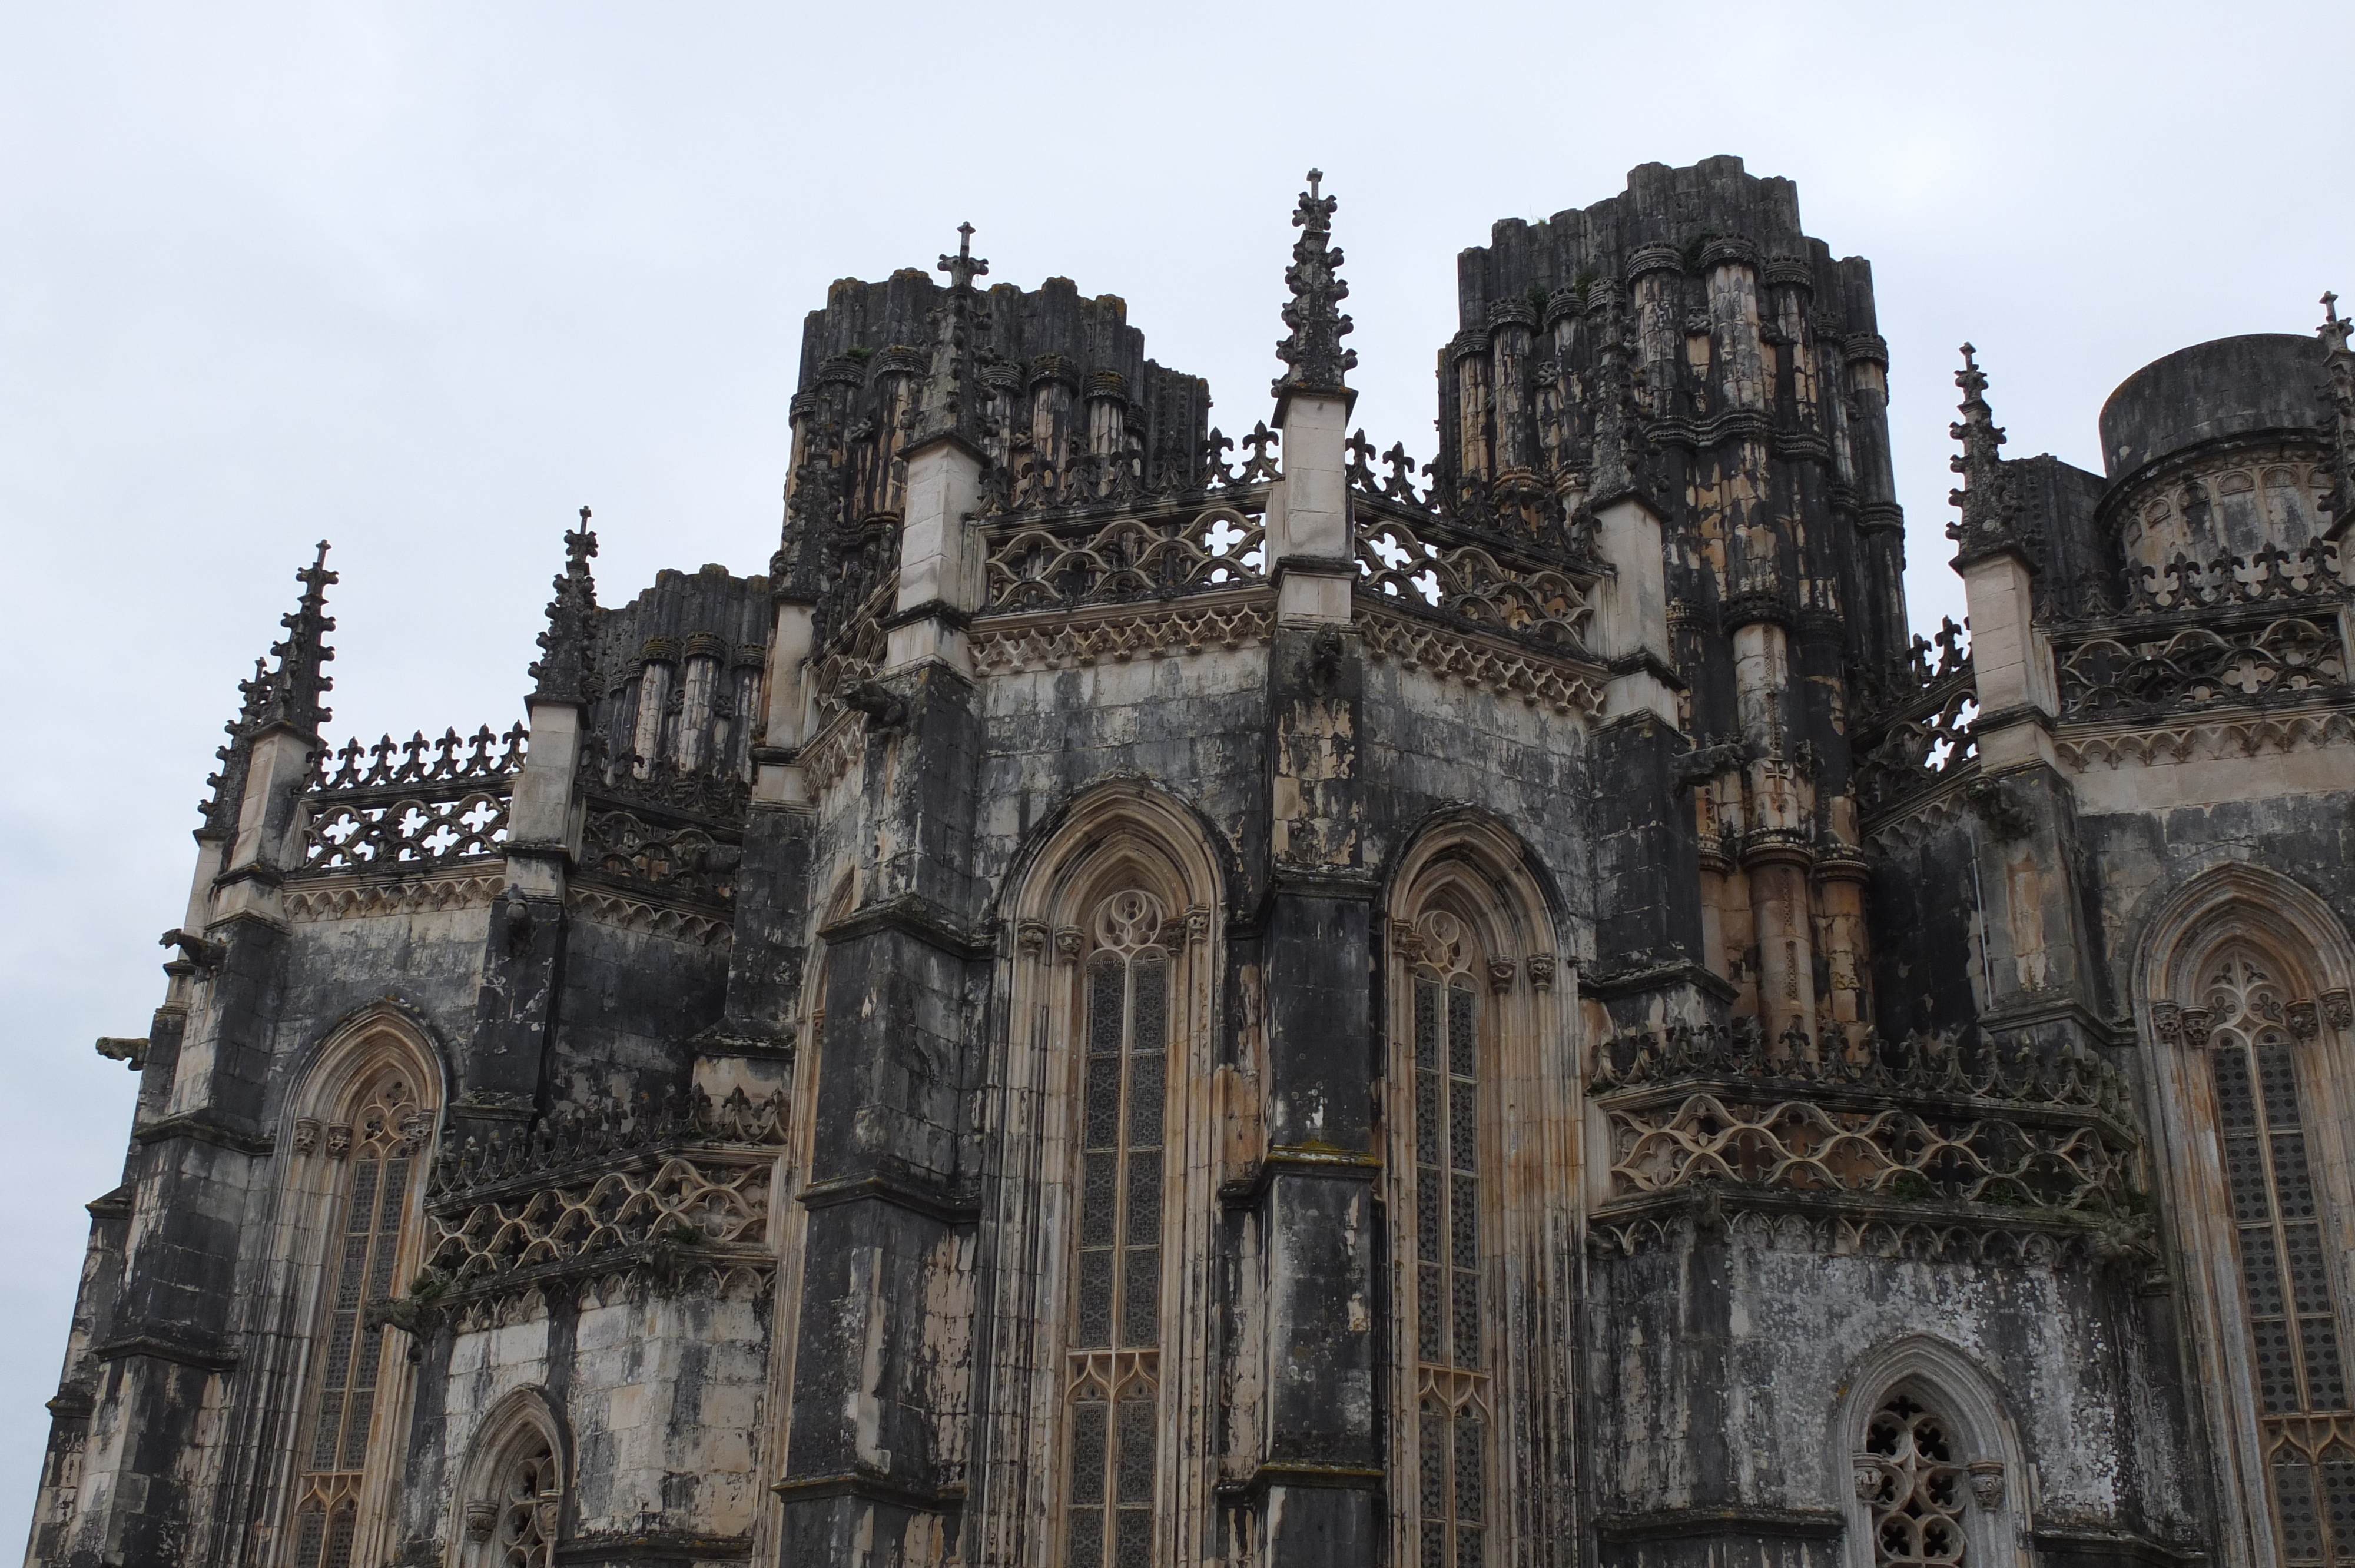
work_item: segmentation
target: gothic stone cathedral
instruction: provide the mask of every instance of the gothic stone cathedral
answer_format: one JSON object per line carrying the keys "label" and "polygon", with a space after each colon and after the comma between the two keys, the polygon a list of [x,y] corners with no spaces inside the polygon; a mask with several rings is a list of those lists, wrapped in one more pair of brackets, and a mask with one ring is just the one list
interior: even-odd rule
{"label": "gothic stone cathedral", "polygon": [[1721,160],[1636,169],[1624,194],[1463,251],[1432,464],[1353,434],[1331,196],[1300,196],[1273,409],[1240,443],[1209,429],[1207,385],[1148,359],[1118,297],[980,283],[979,258],[835,286],[805,325],[782,539],[766,576],[666,572],[633,600],[600,603],[588,513],[567,536],[523,726],[331,746],[323,557],[230,726],[150,1031],[99,1044],[144,1075],[122,1185],[98,1199],[27,1562],[76,1568],[1681,1568],[2355,1563],[2355,1018],[2354,362],[2348,323],[2190,346],[2131,375],[2099,414],[2105,472],[2002,453],[1983,371],[1965,350],[1954,536],[1970,628],[1910,633],[1870,266],[1804,235],[1793,185]]}

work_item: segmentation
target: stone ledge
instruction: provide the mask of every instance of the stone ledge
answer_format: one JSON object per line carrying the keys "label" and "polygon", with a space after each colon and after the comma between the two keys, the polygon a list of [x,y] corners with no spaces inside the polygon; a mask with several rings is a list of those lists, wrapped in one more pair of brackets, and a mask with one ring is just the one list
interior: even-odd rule
{"label": "stone ledge", "polygon": [[1595,1516],[1594,1526],[1599,1539],[1611,1543],[1752,1536],[1787,1541],[1832,1541],[1843,1536],[1848,1522],[1840,1513],[1828,1510],[1800,1510],[1731,1505]]}

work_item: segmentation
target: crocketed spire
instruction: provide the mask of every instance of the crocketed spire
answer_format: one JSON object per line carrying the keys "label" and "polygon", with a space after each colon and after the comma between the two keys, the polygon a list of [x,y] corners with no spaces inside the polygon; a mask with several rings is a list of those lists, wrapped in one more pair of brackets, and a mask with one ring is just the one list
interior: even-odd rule
{"label": "crocketed spire", "polygon": [[911,446],[949,437],[977,447],[979,402],[973,337],[975,327],[986,324],[976,318],[975,278],[987,274],[988,262],[971,254],[972,223],[959,225],[960,248],[956,256],[941,255],[936,268],[949,275],[948,296],[932,311],[933,343],[922,404]]}
{"label": "crocketed spire", "polygon": [[281,625],[289,634],[271,647],[269,658],[257,658],[252,678],[240,682],[240,713],[224,726],[229,743],[216,749],[221,770],[207,777],[209,798],[198,805],[204,819],[199,834],[226,837],[235,831],[256,735],[279,725],[315,738],[333,715],[322,700],[334,684],[323,667],[336,653],[325,640],[336,622],[325,612],[325,590],[340,578],[324,565],[329,544],[322,540],[313,563],[294,574],[304,588],[295,610],[282,617]]}
{"label": "crocketed spire", "polygon": [[325,588],[340,580],[337,574],[325,567],[329,543],[318,542],[314,562],[294,574],[305,588],[295,610],[282,617],[281,625],[289,634],[270,648],[274,669],[258,660],[255,679],[240,683],[244,701],[240,725],[249,735],[271,725],[285,725],[313,736],[333,716],[321,699],[334,685],[323,668],[336,654],[324,640],[336,624],[325,611]]}
{"label": "crocketed spire", "polygon": [[2005,549],[2025,554],[2016,528],[2016,512],[1999,450],[2007,439],[2004,429],[1995,424],[1985,395],[1988,379],[1975,361],[1976,348],[1967,342],[1960,347],[1965,367],[1955,374],[1955,384],[1966,394],[1959,408],[1964,418],[1950,425],[1950,437],[1963,444],[1963,451],[1950,459],[1951,471],[1965,477],[1963,487],[1950,492],[1950,503],[1960,510],[1961,517],[1948,525],[1947,534],[1958,543],[1956,564]]}
{"label": "crocketed spire", "polygon": [[565,532],[566,561],[564,571],[553,579],[553,595],[545,611],[549,624],[537,639],[543,656],[528,668],[536,683],[534,696],[542,700],[581,703],[589,700],[590,637],[596,607],[596,588],[589,563],[597,552],[596,535],[590,529],[591,509],[584,505],[580,510],[581,528]]}
{"label": "crocketed spire", "polygon": [[1279,397],[1290,393],[1337,394],[1347,392],[1345,375],[1357,365],[1356,352],[1341,347],[1340,339],[1354,330],[1353,321],[1337,308],[1348,295],[1348,285],[1337,274],[1344,260],[1342,250],[1329,245],[1336,198],[1319,194],[1322,172],[1311,168],[1292,222],[1302,230],[1285,275],[1292,294],[1282,313],[1290,334],[1277,344],[1277,353],[1289,368],[1272,387]]}

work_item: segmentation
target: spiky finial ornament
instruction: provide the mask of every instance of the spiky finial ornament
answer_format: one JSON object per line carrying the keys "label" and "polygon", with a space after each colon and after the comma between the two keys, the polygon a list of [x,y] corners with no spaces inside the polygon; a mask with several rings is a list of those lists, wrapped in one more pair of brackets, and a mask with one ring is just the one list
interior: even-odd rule
{"label": "spiky finial ornament", "polygon": [[1354,330],[1353,320],[1337,308],[1348,295],[1348,284],[1337,274],[1344,260],[1342,250],[1330,245],[1331,221],[1337,199],[1319,193],[1322,172],[1312,168],[1307,175],[1308,189],[1301,194],[1292,222],[1302,230],[1284,278],[1292,294],[1281,315],[1290,334],[1277,344],[1277,354],[1289,368],[1272,387],[1279,398],[1290,393],[1346,394],[1346,373],[1357,366],[1356,352],[1341,347],[1340,339]]}
{"label": "spiky finial ornament", "polygon": [[543,655],[528,668],[535,683],[534,697],[543,700],[580,703],[589,701],[590,640],[596,606],[596,588],[589,564],[597,553],[597,537],[590,526],[591,510],[584,504],[579,511],[581,528],[565,532],[566,561],[564,571],[553,579],[553,594],[546,611],[549,626],[537,638]]}

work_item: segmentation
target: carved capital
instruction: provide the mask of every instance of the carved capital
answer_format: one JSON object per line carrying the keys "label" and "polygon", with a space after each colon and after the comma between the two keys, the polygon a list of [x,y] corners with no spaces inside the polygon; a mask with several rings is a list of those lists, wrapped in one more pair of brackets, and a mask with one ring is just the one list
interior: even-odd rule
{"label": "carved capital", "polygon": [[1183,922],[1184,939],[1188,944],[1198,945],[1206,944],[1211,933],[1211,912],[1207,906],[1196,906],[1186,910]]}
{"label": "carved capital", "polygon": [[498,1510],[496,1502],[488,1499],[474,1499],[466,1502],[464,1513],[464,1535],[470,1542],[484,1542],[490,1539],[496,1522]]}
{"label": "carved capital", "polygon": [[329,1159],[341,1160],[348,1155],[352,1142],[352,1129],[347,1124],[331,1124],[325,1128],[325,1151]]}
{"label": "carved capital", "polygon": [[1529,976],[1533,988],[1540,991],[1552,990],[1556,975],[1556,955],[1550,953],[1531,953],[1527,959]]}
{"label": "carved capital", "polygon": [[2169,1001],[2153,1003],[2151,1013],[2155,1033],[2161,1044],[2169,1047],[2179,1046],[2182,1039],[2182,1022],[2180,1006]]}
{"label": "carved capital", "polygon": [[1517,970],[1517,965],[1513,959],[1507,958],[1492,958],[1487,960],[1487,973],[1492,991],[1503,993],[1511,988]]}
{"label": "carved capital", "polygon": [[2318,1033],[2319,1022],[2318,1005],[2313,1000],[2298,1000],[2289,1003],[2286,1011],[2286,1026],[2295,1036],[2303,1042],[2310,1040]]}
{"label": "carved capital", "polygon": [[1050,930],[1045,922],[1035,920],[1024,920],[1019,923],[1017,933],[1018,950],[1023,958],[1037,959],[1043,956]]}
{"label": "carved capital", "polygon": [[1392,922],[1392,940],[1397,952],[1406,961],[1412,964],[1423,957],[1423,938],[1411,922],[1401,920]]}
{"label": "carved capital", "polygon": [[1974,1499],[1981,1509],[1991,1511],[2000,1509],[2003,1505],[2005,1491],[2004,1465],[1998,1460],[1976,1460],[1966,1466]]}
{"label": "carved capital", "polygon": [[2212,1031],[2213,1016],[2207,1009],[2184,1009],[2181,1012],[2181,1022],[2184,1038],[2187,1044],[2195,1050],[2205,1050]]}
{"label": "carved capital", "polygon": [[303,1118],[295,1120],[293,1136],[293,1148],[295,1154],[306,1156],[314,1152],[319,1145],[323,1125],[314,1118]]}
{"label": "carved capital", "polygon": [[1079,927],[1063,927],[1054,933],[1054,943],[1058,957],[1064,961],[1075,961],[1082,956],[1084,947],[1084,933]]}
{"label": "carved capital", "polygon": [[1870,1503],[1879,1496],[1883,1485],[1883,1469],[1877,1457],[1866,1451],[1858,1451],[1853,1457],[1852,1480],[1856,1495],[1860,1501]]}
{"label": "carved capital", "polygon": [[2319,998],[2322,1016],[2335,1029],[2344,1031],[2355,1025],[2355,994],[2344,989],[2324,991]]}

